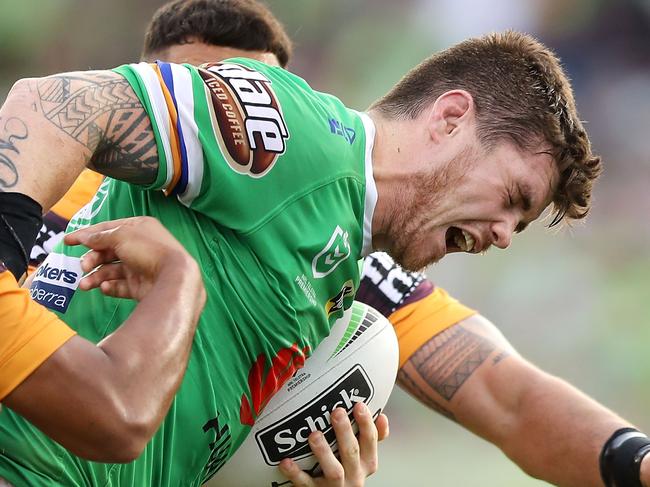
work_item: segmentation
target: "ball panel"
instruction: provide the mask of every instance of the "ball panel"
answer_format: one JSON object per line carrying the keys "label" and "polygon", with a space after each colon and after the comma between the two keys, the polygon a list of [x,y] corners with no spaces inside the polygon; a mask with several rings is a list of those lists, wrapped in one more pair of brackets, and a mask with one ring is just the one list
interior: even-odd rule
{"label": "ball panel", "polygon": [[365,402],[375,416],[384,408],[396,380],[399,354],[397,340],[391,323],[375,310],[362,303],[355,302],[333,326],[330,334],[319,346],[292,379],[288,381],[272,399],[260,415],[243,445],[207,485],[211,487],[290,487],[290,483],[283,478],[276,467],[282,458],[291,457],[305,470],[318,473],[318,465],[308,446],[307,438],[312,431],[321,430],[332,447],[336,451],[335,435],[328,415],[335,407],[344,407],[353,423],[352,409],[356,402]]}

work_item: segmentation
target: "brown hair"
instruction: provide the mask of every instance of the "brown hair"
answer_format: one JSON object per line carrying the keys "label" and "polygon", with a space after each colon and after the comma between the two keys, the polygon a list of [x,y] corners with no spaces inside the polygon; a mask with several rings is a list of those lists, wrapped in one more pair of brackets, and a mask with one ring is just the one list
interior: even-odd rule
{"label": "brown hair", "polygon": [[430,57],[409,72],[393,87],[391,91],[371,106],[386,116],[396,118],[415,118],[439,96],[450,90],[463,89],[469,92],[474,99],[479,139],[489,150],[496,142],[507,140],[524,150],[530,150],[543,142],[551,145],[550,154],[556,161],[561,178],[553,197],[555,214],[550,227],[565,219],[582,219],[589,211],[593,183],[601,171],[601,159],[592,154],[589,139],[578,116],[570,84],[553,52],[529,35],[510,31],[467,40]]}
{"label": "brown hair", "polygon": [[173,45],[184,44],[191,38],[196,38],[207,44],[247,50],[265,51],[275,54],[281,66],[285,67],[290,59],[292,49],[291,42],[280,22],[273,15],[266,6],[254,0],[175,0],[160,7],[155,13],[146,31],[142,56],[147,57]]}

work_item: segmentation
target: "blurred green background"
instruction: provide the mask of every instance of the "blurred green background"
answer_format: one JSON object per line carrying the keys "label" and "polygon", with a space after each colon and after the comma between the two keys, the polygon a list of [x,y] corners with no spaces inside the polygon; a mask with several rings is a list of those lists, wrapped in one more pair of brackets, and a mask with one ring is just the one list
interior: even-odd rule
{"label": "blurred green background", "polygon": [[[559,53],[574,83],[578,105],[597,152],[604,156],[606,170],[596,190],[595,207],[587,223],[551,232],[539,224],[515,239],[509,251],[492,251],[484,256],[453,255],[427,271],[432,280],[495,322],[521,353],[546,370],[564,378],[650,432],[650,44],[650,0],[399,0],[349,0],[345,1],[273,0],[268,3],[295,42],[295,55],[290,68],[308,80],[317,89],[337,94],[350,106],[361,109],[386,91],[405,71],[431,53],[472,35],[510,28],[531,32]],[[144,28],[153,11],[164,2],[156,0],[0,0],[0,95],[3,99],[15,79],[77,69],[106,68],[138,59]],[[419,486],[525,487],[547,485],[527,477],[495,448],[424,408],[397,389],[388,408],[392,437],[381,446],[380,471],[367,482],[370,487]]]}

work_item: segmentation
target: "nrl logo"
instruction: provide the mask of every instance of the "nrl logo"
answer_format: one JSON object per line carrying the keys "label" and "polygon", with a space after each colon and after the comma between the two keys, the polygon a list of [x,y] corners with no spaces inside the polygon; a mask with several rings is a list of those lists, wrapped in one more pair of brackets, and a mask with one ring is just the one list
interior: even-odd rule
{"label": "nrl logo", "polygon": [[338,265],[349,257],[351,251],[349,243],[349,234],[337,225],[325,248],[315,256],[312,262],[312,273],[315,278],[322,278],[328,275],[338,267]]}

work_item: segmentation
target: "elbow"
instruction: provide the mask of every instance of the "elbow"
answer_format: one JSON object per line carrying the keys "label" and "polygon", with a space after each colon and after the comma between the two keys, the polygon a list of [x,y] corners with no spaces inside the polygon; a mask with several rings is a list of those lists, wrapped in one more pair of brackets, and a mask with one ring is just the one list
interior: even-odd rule
{"label": "elbow", "polygon": [[33,96],[33,91],[36,78],[23,78],[16,81],[13,85],[8,94],[6,100],[5,104],[10,100],[31,99]]}
{"label": "elbow", "polygon": [[151,415],[141,414],[132,409],[127,412],[123,409],[110,412],[104,409],[101,420],[96,422],[92,437],[78,444],[73,453],[88,460],[104,463],[130,463],[139,457],[156,431],[159,423],[152,420]]}
{"label": "elbow", "polygon": [[105,443],[102,445],[101,450],[95,452],[94,457],[88,459],[96,462],[109,463],[129,463],[135,461],[143,452],[148,442],[148,437],[147,439],[136,433],[126,432],[117,436],[114,432],[109,436],[107,435]]}
{"label": "elbow", "polygon": [[157,425],[152,423],[145,415],[129,413],[128,415],[121,415],[108,425],[103,435],[105,440],[102,446],[102,451],[97,453],[102,457],[94,460],[107,463],[129,463],[135,460],[141,455],[149,441],[155,433]]}

